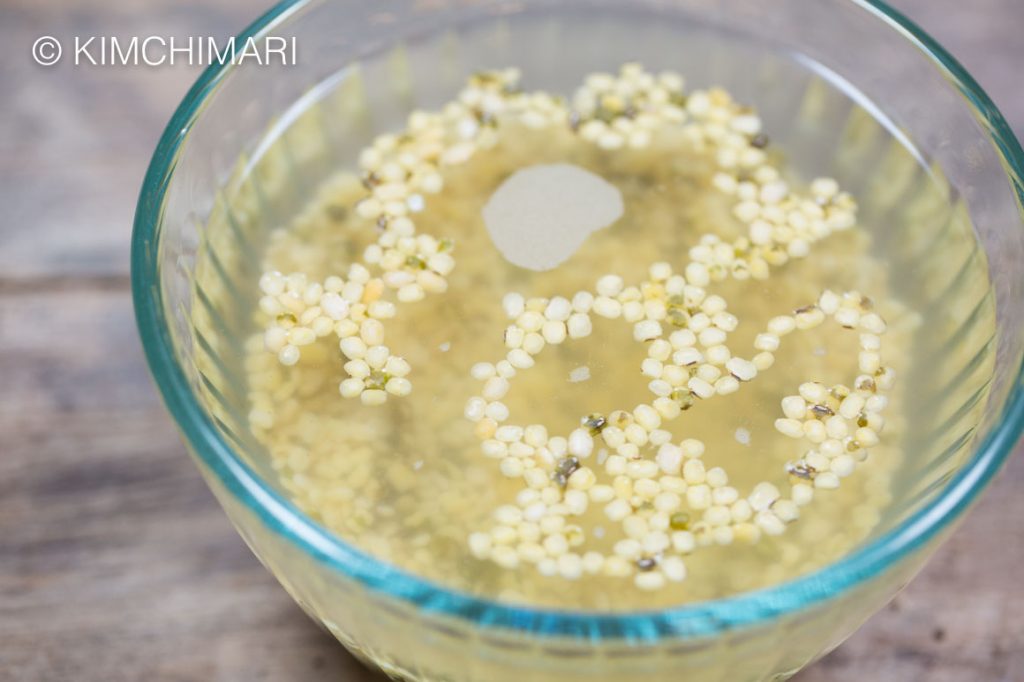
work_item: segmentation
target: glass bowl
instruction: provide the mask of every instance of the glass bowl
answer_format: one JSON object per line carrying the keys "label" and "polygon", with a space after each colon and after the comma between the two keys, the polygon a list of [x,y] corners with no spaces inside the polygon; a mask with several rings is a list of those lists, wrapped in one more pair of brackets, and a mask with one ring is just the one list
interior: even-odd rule
{"label": "glass bowl", "polygon": [[[370,3],[293,0],[279,4],[235,39],[273,35],[297,39],[298,66],[211,66],[186,95],[158,144],[139,199],[133,235],[132,280],[137,320],[151,370],[200,470],[242,536],[298,603],[356,655],[396,679],[457,681],[688,680],[736,682],[785,679],[839,644],[910,580],[1005,461],[1021,431],[1024,394],[1021,390],[1024,304],[1024,243],[1020,205],[1024,190],[1024,154],[999,112],[965,70],[931,38],[884,3],[873,0],[633,0],[499,0],[469,1],[382,0]],[[582,73],[638,59],[655,68],[674,67],[699,84],[721,83],[761,109],[767,124],[798,165],[824,168],[864,194],[864,220],[915,275],[908,290],[922,305],[943,306],[949,329],[919,343],[958,349],[924,378],[972,386],[935,411],[935,436],[909,459],[899,500],[886,510],[870,538],[843,559],[791,581],[721,599],[650,612],[594,613],[529,608],[471,596],[404,572],[337,538],[302,513],[282,493],[244,426],[247,412],[239,358],[258,267],[258,251],[266,235],[306,202],[318,183],[356,153],[344,92],[355,63],[365,61],[373,128],[393,128],[416,99],[416,83],[442,80],[481,66],[520,65],[533,84],[563,90],[562,72]],[[990,282],[972,282],[962,274],[971,260],[988,259]],[[949,225],[971,223],[981,246],[951,237]],[[560,28],[584,19],[595,27],[565,40]],[[975,320],[995,303],[995,333]],[[437,35],[445,53],[431,54],[423,38]],[[486,41],[460,42],[463,36],[484,31]]]}

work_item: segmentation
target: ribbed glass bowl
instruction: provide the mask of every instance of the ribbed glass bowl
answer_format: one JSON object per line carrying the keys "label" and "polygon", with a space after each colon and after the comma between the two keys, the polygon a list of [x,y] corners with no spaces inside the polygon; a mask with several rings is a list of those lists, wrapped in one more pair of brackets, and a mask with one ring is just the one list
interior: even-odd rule
{"label": "ribbed glass bowl", "polygon": [[[141,192],[133,234],[132,281],[138,324],[152,372],[198,466],[244,539],[302,607],[357,655],[397,679],[492,682],[603,680],[738,682],[784,679],[836,646],[906,584],[1000,467],[1017,440],[1022,424],[1021,360],[1024,347],[1024,237],[1020,208],[1024,155],[1001,115],[964,69],[928,36],[885,4],[871,0],[608,0],[354,1],[299,0],[280,3],[236,39],[272,35],[297,38],[297,67],[210,67],[188,93],[159,142]],[[450,95],[464,74],[486,66],[520,65],[533,86],[563,89],[584,73],[636,59],[653,68],[677,68],[695,85],[722,84],[763,111],[767,128],[795,164],[834,174],[857,194],[864,222],[883,246],[893,250],[892,266],[912,272],[903,294],[921,306],[942,306],[947,326],[919,338],[920,350],[944,358],[921,379],[950,400],[936,407],[929,437],[907,458],[895,500],[867,541],[835,564],[771,588],[655,612],[591,613],[532,609],[470,596],[404,572],[327,532],[284,497],[259,447],[247,432],[242,350],[265,236],[297,212],[330,173],[352,162],[359,145],[341,94],[356,62],[377,64],[365,74],[373,130],[394,128],[417,101],[421,82]],[[558,28],[585,15],[595,30],[566,34]],[[461,35],[493,31],[492,39],[459,48]],[[990,282],[978,282],[965,275],[987,259]],[[955,226],[973,225],[979,243],[955,238]],[[429,44],[448,46],[431,56]]]}

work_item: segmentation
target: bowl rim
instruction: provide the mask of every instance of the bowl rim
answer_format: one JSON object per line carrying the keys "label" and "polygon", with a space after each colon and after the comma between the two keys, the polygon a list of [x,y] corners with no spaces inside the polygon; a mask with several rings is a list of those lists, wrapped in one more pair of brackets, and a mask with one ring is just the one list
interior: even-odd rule
{"label": "bowl rim", "polygon": [[[204,101],[232,67],[213,64],[203,72],[177,108],[158,143],[140,191],[131,243],[131,281],[135,314],[148,365],[165,402],[193,453],[221,483],[269,528],[318,561],[374,591],[381,592],[431,614],[453,616],[486,628],[497,627],[543,637],[561,636],[652,642],[665,637],[705,637],[732,628],[756,626],[835,598],[875,576],[925,544],[960,516],[997,472],[1014,447],[1024,425],[1024,362],[1019,368],[997,425],[986,437],[969,462],[950,479],[935,500],[880,537],[839,560],[807,575],[759,590],[667,609],[615,612],[570,611],[502,603],[446,587],[375,558],[324,529],[277,492],[235,453],[203,410],[174,354],[171,329],[163,313],[158,243],[165,195],[181,144],[203,108]],[[905,16],[881,0],[847,0],[877,17],[912,43],[955,85],[986,129],[1002,160],[1019,206],[1024,206],[1024,152],[1001,113],[969,73],[936,41]],[[270,9],[236,37],[239,42],[258,35],[315,0],[284,0]]]}

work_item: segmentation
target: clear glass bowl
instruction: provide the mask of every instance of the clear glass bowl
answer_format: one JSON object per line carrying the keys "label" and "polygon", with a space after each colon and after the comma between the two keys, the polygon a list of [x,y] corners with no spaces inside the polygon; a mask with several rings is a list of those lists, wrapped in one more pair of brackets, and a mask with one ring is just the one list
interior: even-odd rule
{"label": "clear glass bowl", "polygon": [[[888,6],[874,0],[635,0],[383,1],[368,3],[299,0],[281,3],[238,37],[296,36],[300,65],[284,68],[210,67],[188,93],[159,142],[141,192],[133,235],[132,276],[136,312],[145,351],[161,392],[205,478],[246,541],[302,607],[357,655],[398,679],[463,681],[688,680],[737,682],[784,679],[840,643],[911,578],[999,468],[1020,435],[1024,409],[1021,367],[1024,345],[1024,235],[1019,204],[1024,191],[1024,154],[1001,115],[962,67],[934,41]],[[298,510],[281,492],[244,425],[247,412],[239,361],[263,238],[306,202],[320,180],[354,156],[356,134],[343,92],[357,60],[376,64],[364,74],[372,101],[371,129],[394,127],[416,97],[416,83],[456,84],[464,71],[482,66],[521,65],[534,86],[564,89],[581,74],[634,59],[683,71],[696,84],[720,83],[762,109],[769,128],[798,165],[824,167],[861,192],[865,222],[920,275],[907,295],[948,311],[949,330],[920,342],[959,350],[932,371],[934,380],[973,386],[936,409],[934,438],[910,459],[902,492],[868,541],[840,561],[790,582],[733,597],[654,612],[596,614],[526,608],[466,595],[401,571],[332,535]],[[583,13],[598,27],[566,42],[557,29]],[[981,248],[951,238],[949,225],[973,223]],[[991,282],[968,282],[966,263],[987,257]],[[483,49],[460,46],[459,35],[493,30]],[[836,93],[844,90],[875,116],[861,119]],[[995,300],[996,332],[974,322]],[[444,53],[430,54],[421,37],[439,34]],[[535,28],[530,41],[515,39],[527,23]],[[887,144],[886,129],[906,146]],[[626,30],[635,40],[616,40]]]}

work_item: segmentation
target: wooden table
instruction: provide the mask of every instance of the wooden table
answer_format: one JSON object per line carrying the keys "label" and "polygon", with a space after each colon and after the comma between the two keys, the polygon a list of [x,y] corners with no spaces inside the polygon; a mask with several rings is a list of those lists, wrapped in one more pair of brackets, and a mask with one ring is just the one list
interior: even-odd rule
{"label": "wooden table", "polygon": [[[28,49],[38,35],[226,35],[239,29],[256,11],[242,0],[124,0],[116,5],[100,0],[7,1],[0,6],[0,93],[0,203],[4,210],[0,230],[0,680],[100,681],[375,680],[300,612],[234,533],[188,459],[149,378],[134,329],[128,287],[128,242],[136,192],[158,134],[198,70],[189,68],[42,68],[31,62]],[[798,677],[801,682],[1024,681],[1024,499],[1024,457],[1014,458],[958,532],[905,592],[837,651]],[[1024,132],[1024,104],[1019,70],[1024,66],[1024,4],[1018,0],[900,0],[895,2],[957,54],[1003,109],[1018,132]]]}

